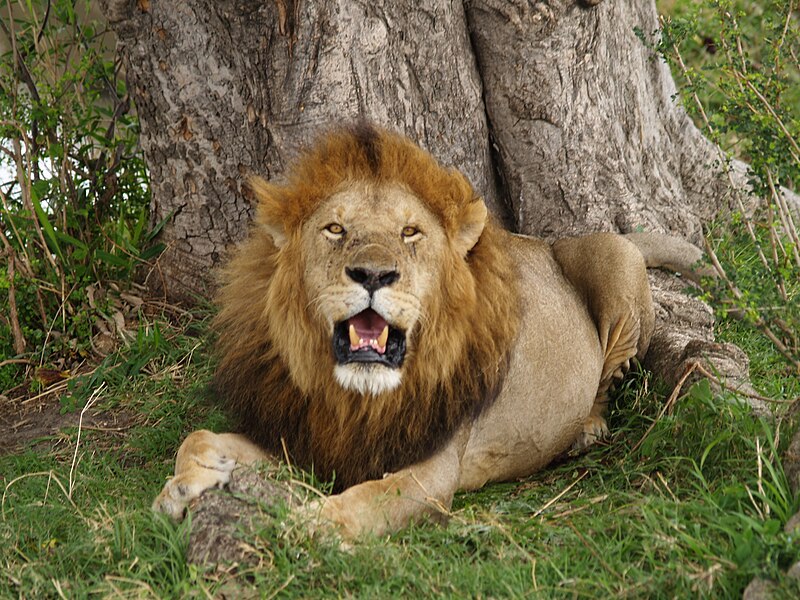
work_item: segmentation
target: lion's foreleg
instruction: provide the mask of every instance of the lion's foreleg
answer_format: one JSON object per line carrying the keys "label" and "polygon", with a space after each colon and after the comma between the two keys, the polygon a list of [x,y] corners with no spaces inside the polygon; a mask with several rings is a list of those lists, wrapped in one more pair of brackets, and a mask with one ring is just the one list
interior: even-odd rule
{"label": "lion's foreleg", "polygon": [[184,441],[178,451],[176,459],[175,476],[169,480],[153,503],[153,509],[167,514],[177,520],[182,519],[189,503],[198,497],[206,490],[226,485],[230,479],[230,474],[237,465],[244,465],[272,458],[266,452],[242,435],[229,433],[216,434],[206,430],[199,430],[190,434]]}
{"label": "lion's foreleg", "polygon": [[315,502],[302,508],[303,516],[311,521],[312,526],[332,527],[344,538],[351,539],[367,534],[380,535],[398,530],[412,523],[427,520],[443,520],[448,514],[460,477],[460,463],[469,434],[466,426],[441,450],[428,459],[394,473],[387,474],[383,479],[368,481],[351,487],[339,494]]}

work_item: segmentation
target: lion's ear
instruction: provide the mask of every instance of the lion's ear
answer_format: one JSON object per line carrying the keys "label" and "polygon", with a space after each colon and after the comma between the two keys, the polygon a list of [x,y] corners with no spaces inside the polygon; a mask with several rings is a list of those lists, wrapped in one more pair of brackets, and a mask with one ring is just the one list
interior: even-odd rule
{"label": "lion's ear", "polygon": [[470,203],[464,210],[460,219],[460,228],[456,242],[456,247],[462,256],[466,256],[469,251],[476,245],[484,229],[487,219],[487,209],[483,200],[479,198]]}
{"label": "lion's ear", "polygon": [[282,218],[283,208],[275,188],[262,178],[258,176],[251,176],[248,180],[247,185],[253,193],[258,201],[257,210],[257,221],[271,237],[275,246],[280,249],[285,243],[287,238],[285,226]]}

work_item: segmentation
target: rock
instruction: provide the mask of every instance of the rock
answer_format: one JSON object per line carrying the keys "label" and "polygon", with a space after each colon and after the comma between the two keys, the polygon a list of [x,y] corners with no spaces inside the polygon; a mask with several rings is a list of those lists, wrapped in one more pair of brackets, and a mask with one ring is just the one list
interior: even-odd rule
{"label": "rock", "polygon": [[789,518],[784,527],[784,532],[788,534],[792,533],[800,527],[800,512],[793,514],[793,516]]}
{"label": "rock", "polygon": [[257,566],[266,553],[252,545],[264,541],[255,538],[254,532],[267,527],[281,527],[280,519],[288,509],[299,505],[301,501],[297,491],[288,483],[277,480],[251,467],[239,467],[232,473],[231,480],[226,489],[209,491],[196,500],[191,509],[191,529],[188,552],[189,563],[204,564],[237,563],[250,566]]}
{"label": "rock", "polygon": [[745,589],[742,596],[742,600],[772,600],[775,586],[774,583],[768,580],[758,578],[751,581],[751,582]]}
{"label": "rock", "polygon": [[[783,463],[784,471],[792,489],[795,494],[800,493],[800,427],[798,427],[790,444],[783,456]],[[795,526],[800,525],[800,517],[798,521]],[[792,522],[793,517],[789,522]],[[790,525],[787,522],[787,527]]]}

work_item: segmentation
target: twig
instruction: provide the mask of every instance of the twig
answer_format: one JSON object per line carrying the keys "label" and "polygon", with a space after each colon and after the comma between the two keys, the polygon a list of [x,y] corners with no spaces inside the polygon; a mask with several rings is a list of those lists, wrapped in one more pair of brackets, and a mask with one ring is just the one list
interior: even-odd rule
{"label": "twig", "polygon": [[587,476],[589,471],[587,470],[582,473],[579,477],[563,490],[558,494],[550,500],[532,515],[532,518],[535,518],[539,516],[551,506],[566,494],[576,485]]}
{"label": "twig", "polygon": [[1,367],[13,364],[26,364],[31,365],[35,363],[27,359],[6,359],[0,362],[0,367]]}
{"label": "twig", "polygon": [[[776,348],[787,360],[791,364],[800,372],[800,359],[796,358],[791,351],[775,334],[769,327],[766,321],[758,314],[753,321],[753,325],[759,329],[773,344]],[[723,280],[735,299],[742,300],[743,296],[741,292],[732,282],[725,272],[708,240],[704,240],[707,255],[718,275]]]}
{"label": "twig", "polygon": [[666,401],[658,415],[647,429],[642,437],[633,447],[629,452],[633,454],[643,443],[646,438],[654,428],[658,421],[669,411],[671,411],[672,407],[680,393],[685,382],[688,378],[700,365],[696,362],[692,362],[686,367],[684,372],[667,401]]}
{"label": "twig", "polygon": [[9,286],[8,290],[9,312],[9,318],[14,340],[14,346],[15,354],[20,355],[24,353],[26,348],[26,342],[21,329],[19,321],[16,299],[16,292],[14,280],[15,270],[15,256],[11,252],[8,257],[8,274]]}
{"label": "twig", "polygon": [[[442,501],[431,494],[418,478],[414,472],[410,470],[409,475],[411,478],[423,492],[425,496],[424,499],[424,504],[429,507],[433,508],[446,517],[451,517],[452,513],[446,505]],[[398,485],[395,489],[399,492],[400,489]],[[413,500],[413,498],[405,497],[408,499]]]}
{"label": "twig", "polygon": [[83,427],[84,430],[89,431],[95,431],[111,433],[117,433],[125,431],[137,425],[135,424],[125,426],[121,427],[107,427],[91,426],[87,426]]}
{"label": "twig", "polygon": [[800,147],[797,142],[787,128],[783,121],[766,98],[761,93],[748,79],[743,79],[744,83],[746,87],[751,90],[762,103],[771,116],[779,126],[782,132],[794,150],[794,152],[790,152],[795,162],[800,162]]}
{"label": "twig", "polygon": [[779,193],[775,185],[772,175],[771,169],[767,168],[766,170],[768,185],[775,201],[779,216],[785,233],[794,244],[793,249],[793,254],[797,265],[800,267],[800,237],[797,230],[792,213],[787,203],[783,193]]}
{"label": "twig", "polygon": [[290,478],[289,481],[290,485],[295,485],[304,489],[316,495],[323,500],[328,496],[315,487],[307,483],[295,478]]}
{"label": "twig", "polygon": [[43,391],[31,397],[25,399],[22,403],[23,405],[28,404],[51,394],[65,390],[68,386],[69,378],[52,386],[47,388]]}
{"label": "twig", "polygon": [[[17,179],[20,185],[20,189],[23,205],[31,216],[31,221],[37,233],[42,250],[42,253],[57,273],[61,273],[60,267],[52,255],[41,228],[38,218],[34,209],[32,195],[30,179],[26,174],[23,165],[22,147],[19,139],[14,138],[12,142],[16,158],[15,162],[17,170]],[[26,149],[29,149],[31,143],[27,136],[22,136],[26,143]],[[31,157],[27,157],[29,164]]]}

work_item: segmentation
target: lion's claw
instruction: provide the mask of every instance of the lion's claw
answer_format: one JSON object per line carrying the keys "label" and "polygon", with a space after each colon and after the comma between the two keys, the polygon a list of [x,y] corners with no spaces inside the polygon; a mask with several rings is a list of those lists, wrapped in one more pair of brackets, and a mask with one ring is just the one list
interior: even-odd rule
{"label": "lion's claw", "polygon": [[606,421],[602,416],[590,415],[584,423],[583,430],[578,436],[572,446],[571,451],[576,452],[584,450],[599,440],[603,439],[609,435],[609,430]]}

